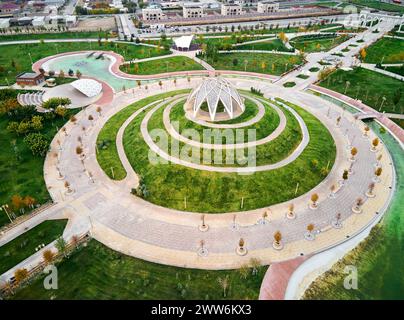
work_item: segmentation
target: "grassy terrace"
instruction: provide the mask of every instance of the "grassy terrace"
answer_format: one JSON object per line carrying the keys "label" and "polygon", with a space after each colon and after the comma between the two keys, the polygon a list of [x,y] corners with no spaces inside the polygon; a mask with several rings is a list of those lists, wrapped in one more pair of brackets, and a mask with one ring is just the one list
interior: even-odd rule
{"label": "grassy terrace", "polygon": [[148,61],[136,63],[129,65],[121,66],[121,70],[127,73],[134,74],[146,75],[163,73],[167,72],[184,71],[200,70],[204,70],[203,66],[196,62],[190,58],[182,56],[174,56],[176,57],[171,57]]}
{"label": "grassy terrace", "polygon": [[4,273],[36,252],[35,249],[38,245],[43,244],[47,245],[62,235],[68,220],[49,220],[44,222],[32,229],[24,233],[15,239],[0,247],[0,274]]}
{"label": "grassy terrace", "polygon": [[97,139],[98,149],[97,158],[98,162],[102,168],[110,178],[113,178],[112,171],[114,172],[114,179],[121,180],[126,177],[126,173],[119,159],[116,147],[116,136],[120,128],[128,117],[137,110],[157,100],[167,98],[182,93],[190,92],[188,90],[179,90],[161,94],[143,99],[127,107],[116,114],[107,122],[100,132]]}
{"label": "grassy terrace", "polygon": [[[344,94],[346,89],[346,95],[362,100],[365,104],[379,111],[382,111],[394,113],[403,113],[404,105],[404,98],[401,97],[400,101],[395,101],[394,97],[397,93],[398,90],[404,91],[404,83],[399,80],[384,75],[376,72],[361,68],[355,68],[354,70],[348,71],[338,70],[330,75],[327,79],[323,80],[319,85]],[[386,99],[382,106],[383,98],[384,96]],[[347,87],[347,80],[350,84]]]}
{"label": "grassy terrace", "polygon": [[[296,65],[300,65],[303,61],[300,56],[291,56],[279,54],[265,53],[256,53],[252,54],[247,52],[245,53],[226,53],[218,54],[217,61],[208,61],[216,70],[232,70],[252,72],[275,75],[279,75],[291,69]],[[237,59],[237,64],[234,63]]]}
{"label": "grassy terrace", "polygon": [[290,41],[291,45],[297,49],[309,53],[314,52],[327,51],[348,40],[350,36],[344,35],[331,35],[325,34],[320,37],[306,36],[302,36],[294,38]]}
{"label": "grassy terrace", "polygon": [[277,39],[273,40],[270,40],[261,42],[246,44],[239,46],[233,47],[234,50],[252,50],[279,51],[286,51],[284,52],[290,51],[283,43],[281,40]]}
{"label": "grassy terrace", "polygon": [[[195,170],[182,166],[171,164],[151,164],[148,158],[148,148],[139,132],[143,115],[136,117],[126,129],[124,135],[124,147],[129,160],[135,171],[142,175],[149,193],[146,199],[159,205],[182,210],[184,206],[184,197],[187,197],[187,210],[211,213],[234,211],[240,211],[240,203],[242,196],[244,200],[243,210],[255,209],[284,201],[296,197],[295,193],[296,183],[300,183],[298,195],[305,193],[319,183],[325,177],[322,168],[326,168],[328,163],[331,168],[335,158],[335,148],[333,140],[327,129],[311,114],[297,106],[293,106],[306,122],[310,136],[310,142],[299,158],[292,163],[279,169],[263,172],[259,172],[249,175],[239,175],[235,173],[227,174]],[[318,164],[312,167],[312,160],[317,160]],[[258,197],[256,193],[257,189],[262,190]]]}
{"label": "grassy terrace", "polygon": [[389,3],[382,2],[377,0],[352,0],[351,3],[355,5],[365,6],[367,7],[385,11],[395,12],[399,12],[400,14],[404,14],[404,7],[402,6],[397,5]]}
{"label": "grassy terrace", "polygon": [[61,43],[47,43],[27,44],[11,45],[1,46],[0,55],[0,85],[6,84],[5,78],[9,79],[9,83],[13,83],[17,74],[23,71],[31,71],[31,62],[28,53],[30,53],[33,61],[34,62],[43,58],[54,55],[58,53],[86,50],[100,50],[113,51],[123,56],[126,60],[139,59],[163,55],[169,54],[169,51],[162,49],[154,48],[138,45],[119,43],[107,43],[101,42],[101,46],[97,43],[79,42],[65,42]]}
{"label": "grassy terrace", "polygon": [[367,49],[367,54],[365,60],[366,63],[386,63],[384,64],[393,63],[404,63],[404,44],[403,40],[390,38],[382,38],[368,48]]}
{"label": "grassy terrace", "polygon": [[[258,298],[259,289],[267,267],[257,267],[257,275],[252,275],[252,269],[246,268],[244,273],[238,270],[214,271],[191,269],[185,269],[152,263],[120,254],[108,248],[95,240],[91,240],[87,247],[80,249],[67,259],[58,264],[58,276],[59,290],[45,290],[43,286],[43,277],[38,278],[30,285],[17,292],[11,299],[72,299],[76,300],[97,299],[119,299],[123,300],[132,299],[140,300],[147,299],[153,300],[196,299],[202,300],[219,299],[227,299],[254,300]],[[229,285],[225,297],[220,281],[227,278]]]}
{"label": "grassy terrace", "polygon": [[103,31],[99,32],[95,32],[83,31],[81,32],[68,32],[38,33],[18,34],[6,35],[0,34],[0,41],[10,41],[33,40],[38,40],[45,39],[43,40],[58,39],[83,39],[90,38],[88,39],[100,38],[104,39],[112,35],[108,32]]}
{"label": "grassy terrace", "polygon": [[[265,114],[260,121],[250,126],[244,127],[245,133],[245,141],[247,141],[247,129],[256,129],[256,137],[258,140],[267,136],[276,129],[279,124],[280,120],[279,116],[274,109],[266,104],[264,104],[265,110]],[[197,131],[200,135],[202,137],[205,126],[201,126],[185,117],[184,105],[184,101],[181,101],[172,108],[170,115],[170,122],[179,121],[179,131],[180,133],[187,129],[192,129]],[[258,110],[257,106],[252,100],[246,99],[245,104],[246,110],[238,117],[230,120],[219,122],[223,124],[230,124],[239,123],[247,121],[257,114]],[[224,134],[224,130],[218,129],[221,134]],[[224,138],[223,141],[217,142],[220,144],[225,142]],[[164,124],[159,123],[163,128]]]}

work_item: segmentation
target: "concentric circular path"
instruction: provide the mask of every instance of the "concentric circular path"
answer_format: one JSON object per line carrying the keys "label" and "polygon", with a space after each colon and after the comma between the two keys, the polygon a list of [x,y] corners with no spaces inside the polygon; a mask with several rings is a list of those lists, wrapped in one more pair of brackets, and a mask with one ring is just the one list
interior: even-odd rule
{"label": "concentric circular path", "polygon": [[[272,206],[269,222],[265,224],[259,223],[265,208],[244,212],[206,215],[205,220],[209,227],[208,232],[201,232],[198,227],[201,223],[201,215],[160,207],[129,194],[128,186],[136,184],[130,172],[122,182],[110,180],[99,166],[96,159],[96,141],[99,132],[108,119],[129,104],[146,96],[153,95],[161,91],[157,85],[150,85],[149,90],[137,89],[134,94],[118,94],[112,103],[105,107],[100,117],[93,106],[77,114],[77,124],[67,123],[67,137],[61,132],[55,137],[45,163],[45,179],[52,197],[56,202],[65,201],[69,210],[78,215],[90,219],[92,236],[112,248],[130,255],[156,262],[179,266],[212,269],[236,268],[247,262],[253,257],[258,258],[264,263],[272,263],[323,250],[342,242],[360,232],[381,212],[388,203],[394,174],[387,150],[381,145],[383,173],[381,182],[375,188],[376,197],[367,199],[364,195],[373,176],[376,153],[370,151],[370,140],[362,138],[363,123],[354,120],[351,114],[342,111],[339,107],[310,94],[281,88],[258,81],[232,78],[231,82],[239,89],[248,89],[252,86],[262,91],[266,97],[280,97],[304,108],[321,120],[331,133],[336,143],[337,153],[336,161],[329,175],[323,182],[308,193],[293,200],[297,217],[294,221],[286,219],[285,215],[289,202]],[[354,174],[350,176],[347,184],[338,191],[335,199],[329,197],[329,187],[340,180],[342,171],[349,167],[347,141],[354,139],[354,146],[359,150],[357,160],[353,166]],[[273,235],[278,229],[282,232],[285,248],[278,252],[272,248]],[[83,164],[74,152],[78,136],[82,137],[86,157]],[[57,166],[75,191],[72,196],[64,196],[64,180],[58,180]],[[314,223],[317,234],[315,242],[303,239],[308,223]],[[317,211],[307,208],[311,192],[318,192],[320,199]],[[351,209],[354,202],[359,196],[366,200],[361,214],[354,214]],[[236,251],[240,237],[244,239],[248,254],[244,256],[237,256]],[[334,229],[330,225],[337,213],[341,213],[343,229]],[[178,82],[176,89],[196,86],[199,80],[188,82],[184,80]],[[202,241],[209,253],[206,257],[200,257],[197,253]],[[91,125],[88,120],[89,113],[95,117],[95,124]],[[336,118],[341,115],[341,127],[335,127]],[[61,151],[56,143],[58,139],[61,144]],[[88,129],[83,135],[82,125]],[[237,226],[231,228],[234,218]],[[171,85],[166,82],[165,91]],[[370,139],[376,136],[372,132]],[[89,171],[93,180],[89,179]]]}
{"label": "concentric circular path", "polygon": [[[286,118],[283,112],[275,105],[271,105],[276,111],[280,118],[280,122],[277,128],[267,136],[259,140],[233,144],[224,144],[226,145],[218,144],[203,143],[185,137],[182,135],[175,129],[170,120],[170,113],[172,109],[177,103],[172,103],[164,109],[163,116],[163,121],[165,128],[170,135],[175,139],[180,141],[188,145],[202,149],[210,149],[221,150],[246,148],[255,147],[260,145],[265,144],[275,139],[282,133],[286,126]],[[230,124],[216,124],[215,128],[220,129],[237,129]],[[265,108],[262,102],[255,99],[251,98],[257,105],[261,113],[261,109],[265,113]],[[246,121],[235,124],[239,128],[248,127],[244,124],[251,121]],[[304,121],[303,123],[299,122],[301,126],[306,127]],[[263,112],[261,119],[264,114]],[[178,102],[179,100],[175,101]],[[204,123],[203,121],[200,122]],[[306,130],[307,133],[307,127]]]}

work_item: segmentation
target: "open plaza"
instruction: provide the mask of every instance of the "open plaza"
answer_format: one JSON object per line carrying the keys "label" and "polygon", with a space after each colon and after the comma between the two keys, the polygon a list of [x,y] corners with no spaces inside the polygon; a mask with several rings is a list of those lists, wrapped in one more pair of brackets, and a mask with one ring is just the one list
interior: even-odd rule
{"label": "open plaza", "polygon": [[[0,28],[0,174],[0,298],[6,300],[45,299],[219,300],[364,299],[369,300],[404,299],[404,280],[401,272],[404,200],[404,18],[401,4],[385,3],[381,8],[355,1],[357,12],[345,1],[243,1],[187,3],[160,1],[138,10],[126,1],[113,1],[110,5],[63,1],[56,11],[75,18],[59,19],[51,32],[26,26]],[[77,30],[80,23],[106,18],[110,14],[115,28]],[[353,266],[358,286],[353,290],[345,288],[346,266]],[[50,266],[57,268],[57,291],[44,287]],[[73,24],[56,32],[57,24]],[[14,17],[8,23],[23,23]]]}

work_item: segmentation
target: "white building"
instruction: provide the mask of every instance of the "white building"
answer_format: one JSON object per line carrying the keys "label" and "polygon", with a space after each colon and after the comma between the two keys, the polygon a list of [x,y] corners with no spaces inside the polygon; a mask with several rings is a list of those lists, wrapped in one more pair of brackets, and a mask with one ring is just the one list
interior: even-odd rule
{"label": "white building", "polygon": [[157,21],[162,19],[165,18],[165,15],[162,10],[160,6],[154,5],[149,6],[149,7],[142,9],[142,14],[143,20]]}
{"label": "white building", "polygon": [[278,2],[271,0],[264,0],[266,1],[259,2],[257,6],[257,12],[260,13],[269,13],[278,12],[279,10],[279,2]]}
{"label": "white building", "polygon": [[34,19],[32,21],[32,26],[37,27],[41,27],[45,25],[45,18],[44,16],[40,16],[38,17],[34,17]]}
{"label": "white building", "polygon": [[45,5],[48,6],[54,6],[58,8],[64,5],[65,4],[65,0],[44,0]]}
{"label": "white building", "polygon": [[204,14],[204,9],[202,5],[197,3],[184,3],[183,6],[183,17],[186,18],[197,18],[204,17],[205,13]]}
{"label": "white building", "polygon": [[235,16],[240,15],[243,13],[242,10],[242,6],[238,4],[233,3],[230,3],[226,4],[222,4],[221,7],[221,14],[225,16]]}
{"label": "white building", "polygon": [[9,28],[10,24],[10,18],[6,18],[4,19],[0,19],[0,29],[7,28]]}

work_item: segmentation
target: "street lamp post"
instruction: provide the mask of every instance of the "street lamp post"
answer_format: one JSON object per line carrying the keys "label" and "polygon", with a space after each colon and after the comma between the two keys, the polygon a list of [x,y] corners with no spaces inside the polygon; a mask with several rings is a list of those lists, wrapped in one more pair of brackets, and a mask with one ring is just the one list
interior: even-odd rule
{"label": "street lamp post", "polygon": [[4,206],[3,204],[0,208],[0,210],[5,212],[11,223],[12,221],[12,219],[7,210],[9,207],[6,203]]}

